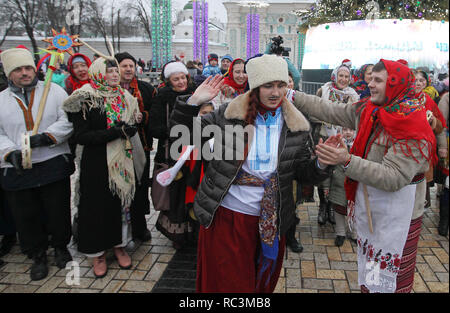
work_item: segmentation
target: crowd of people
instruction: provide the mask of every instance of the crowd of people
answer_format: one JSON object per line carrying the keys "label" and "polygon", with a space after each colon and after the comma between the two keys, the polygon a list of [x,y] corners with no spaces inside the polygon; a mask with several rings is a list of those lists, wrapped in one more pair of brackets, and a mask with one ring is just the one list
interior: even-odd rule
{"label": "crowd of people", "polygon": [[[144,216],[150,214],[150,199],[159,213],[155,228],[170,240],[176,249],[197,245],[197,292],[273,292],[279,277],[286,247],[297,253],[302,252],[296,208],[303,201],[313,201],[314,185],[319,195],[318,225],[335,224],[335,246],[342,246],[347,238],[357,245],[359,283],[363,292],[410,292],[413,284],[416,255],[423,213],[431,204],[429,188],[437,183],[440,208],[439,235],[448,236],[448,73],[435,78],[425,68],[411,69],[405,60],[381,60],[375,64],[366,64],[354,72],[350,59],[343,60],[314,96],[299,91],[299,72],[286,57],[275,54],[259,54],[247,60],[214,54],[208,55],[208,63],[171,61],[162,67],[159,87],[137,79],[137,74],[150,65],[124,51],[110,56],[97,54],[93,61],[81,53],[72,54],[67,63],[56,66],[41,122],[37,117],[45,87],[31,53],[23,46],[3,51],[0,55],[3,72],[0,101],[1,212],[0,216],[1,256],[7,255],[18,238],[22,252],[33,260],[30,275],[32,280],[43,280],[48,274],[47,249],[54,247],[56,265],[61,269],[73,258],[67,248],[72,236],[78,251],[91,259],[95,278],[104,277],[108,271],[106,252],[111,248],[121,269],[129,269],[134,262],[125,249],[131,240],[144,242],[152,239]],[[248,135],[230,142],[210,136],[178,149],[180,154],[187,152],[190,156],[163,189],[156,177],[174,168],[181,161],[170,153],[179,138],[170,134],[174,126],[183,125],[193,132],[195,120],[203,128],[214,126],[224,135],[227,127],[252,126]],[[29,134],[32,168],[24,168],[23,140],[25,132]],[[372,285],[365,280],[371,264],[379,267],[382,284]],[[208,160],[197,157],[207,143],[212,151],[221,151],[223,158]],[[73,202],[75,208],[71,208],[71,175],[76,175]],[[158,142],[154,159],[149,158],[155,138]],[[224,156],[227,149],[234,151],[231,161]],[[71,209],[77,212],[71,221]]]}

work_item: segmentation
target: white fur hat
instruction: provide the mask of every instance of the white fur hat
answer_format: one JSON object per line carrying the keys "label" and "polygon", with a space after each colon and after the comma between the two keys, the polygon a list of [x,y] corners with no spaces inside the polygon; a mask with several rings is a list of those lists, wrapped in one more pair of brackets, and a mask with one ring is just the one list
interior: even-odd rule
{"label": "white fur hat", "polygon": [[246,66],[246,71],[248,75],[248,81],[250,89],[254,89],[260,86],[269,82],[276,81],[282,81],[287,83],[285,84],[289,84],[288,67],[287,62],[281,57],[274,55],[268,55],[266,54],[262,56],[254,58],[249,61]]}
{"label": "white fur hat", "polygon": [[183,63],[179,62],[172,62],[167,64],[164,70],[164,75],[165,79],[169,79],[172,74],[178,73],[182,73],[186,75],[188,75],[188,71],[186,67]]}
{"label": "white fur hat", "polygon": [[36,72],[36,68],[33,57],[30,51],[26,49],[20,48],[12,48],[2,52],[0,55],[1,60],[3,64],[4,70],[7,78],[9,78],[10,73],[17,68],[24,66],[29,66],[33,67]]}

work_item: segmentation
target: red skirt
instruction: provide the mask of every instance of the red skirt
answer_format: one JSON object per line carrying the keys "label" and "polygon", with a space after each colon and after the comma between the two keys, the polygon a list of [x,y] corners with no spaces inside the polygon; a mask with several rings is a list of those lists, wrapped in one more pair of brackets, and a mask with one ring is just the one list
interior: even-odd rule
{"label": "red skirt", "polygon": [[[421,230],[422,220],[422,216],[418,218],[411,221],[410,227],[404,249],[402,255],[400,267],[399,272],[397,276],[396,283],[397,284],[395,293],[410,293],[412,289],[414,280],[414,276],[418,246],[419,239]],[[362,293],[368,293],[369,291],[364,284],[361,288]]]}
{"label": "red skirt", "polygon": [[[260,254],[261,244],[258,227],[259,217],[236,212],[220,206],[216,212],[211,226],[207,229],[200,225],[197,258],[197,292],[206,293],[272,293],[276,286],[281,271],[285,247],[285,237],[281,236],[276,266],[267,284],[257,282],[257,261]],[[265,283],[271,271],[270,266],[263,275],[261,281]]]}

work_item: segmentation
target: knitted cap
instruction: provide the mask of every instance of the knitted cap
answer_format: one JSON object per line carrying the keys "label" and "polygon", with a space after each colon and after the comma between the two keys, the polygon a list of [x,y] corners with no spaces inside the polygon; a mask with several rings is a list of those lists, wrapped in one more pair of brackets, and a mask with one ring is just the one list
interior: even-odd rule
{"label": "knitted cap", "polygon": [[227,59],[228,60],[231,62],[233,62],[233,57],[232,59],[231,55],[227,54],[223,56],[221,60]]}
{"label": "knitted cap", "polygon": [[30,51],[25,48],[12,48],[2,52],[0,56],[4,69],[7,78],[9,78],[11,72],[20,67],[25,66],[29,66],[33,67],[36,72],[36,68],[33,57]]}
{"label": "knitted cap", "polygon": [[165,79],[169,79],[172,74],[178,73],[182,73],[186,75],[188,75],[188,71],[186,67],[183,63],[179,62],[171,62],[166,65],[164,69],[164,75]]}
{"label": "knitted cap", "polygon": [[215,60],[219,61],[218,60],[218,55],[214,53],[212,53],[208,55],[208,61]]}
{"label": "knitted cap", "polygon": [[288,67],[287,62],[281,57],[274,55],[270,55],[264,54],[263,56],[254,58],[249,60],[246,66],[246,71],[248,75],[248,81],[250,89],[254,89],[264,84],[275,81],[282,81],[289,85]]}

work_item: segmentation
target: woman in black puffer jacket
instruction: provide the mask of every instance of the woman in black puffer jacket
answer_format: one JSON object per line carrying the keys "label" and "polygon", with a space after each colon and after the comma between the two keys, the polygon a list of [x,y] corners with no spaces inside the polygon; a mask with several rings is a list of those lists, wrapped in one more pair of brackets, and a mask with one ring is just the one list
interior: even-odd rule
{"label": "woman in black puffer jacket", "polygon": [[[292,190],[292,181],[295,177],[303,183],[316,183],[328,177],[329,169],[319,164],[317,159],[312,160],[308,145],[310,127],[308,121],[285,97],[288,80],[287,64],[282,58],[272,55],[266,55],[249,61],[247,68],[250,91],[236,98],[232,102],[201,118],[201,127],[204,131],[207,126],[216,133],[201,139],[202,143],[214,137],[214,159],[210,161],[196,196],[194,206],[195,215],[201,224],[198,245],[197,292],[273,292],[279,277],[285,248],[285,234],[295,219],[295,209]],[[221,89],[221,77],[207,79],[192,96],[179,96],[171,118],[171,126],[186,125],[192,131],[194,127],[193,117],[198,116],[198,105],[213,99]],[[249,131],[246,135],[235,131],[241,126]]]}
{"label": "woman in black puffer jacket", "polygon": [[[169,130],[167,126],[168,116],[172,113],[175,101],[178,96],[191,95],[194,91],[193,83],[188,74],[186,67],[180,62],[169,62],[163,68],[161,77],[164,82],[163,86],[158,89],[158,94],[151,108],[149,115],[149,131],[148,138],[158,138],[158,147],[154,161],[155,165],[154,170],[159,168],[158,163],[163,163],[171,166],[176,162],[169,156],[166,159],[166,143],[168,143],[168,151],[170,151]],[[186,186],[184,177],[178,177],[178,179],[174,180],[169,187],[170,191],[170,208],[160,212],[156,225],[158,230],[173,242],[174,247],[178,249],[184,246],[190,238],[192,231],[189,226],[187,213],[185,207],[185,194]],[[156,179],[155,174],[152,178]]]}

